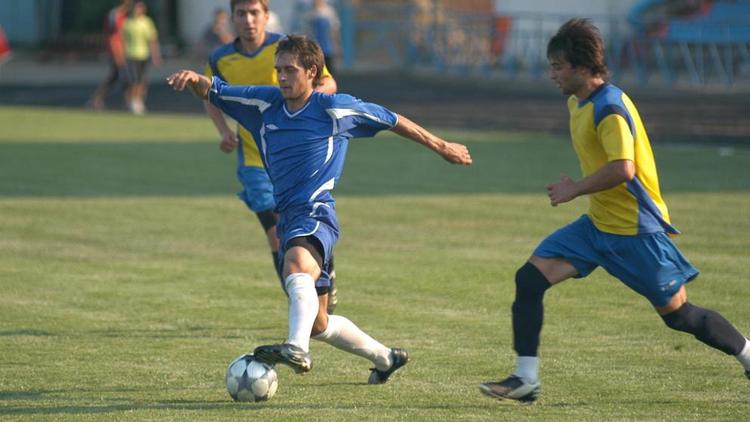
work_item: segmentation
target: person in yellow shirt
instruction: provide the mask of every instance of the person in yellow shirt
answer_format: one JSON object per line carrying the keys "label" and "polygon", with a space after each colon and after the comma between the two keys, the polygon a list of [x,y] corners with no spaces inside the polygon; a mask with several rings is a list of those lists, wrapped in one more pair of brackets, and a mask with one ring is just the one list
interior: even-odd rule
{"label": "person in yellow shirt", "polygon": [[547,187],[551,205],[556,206],[584,195],[589,195],[589,211],[577,220],[553,233],[543,240],[526,263],[516,273],[516,296],[512,308],[513,343],[517,356],[515,373],[500,381],[481,383],[480,391],[493,398],[532,402],[538,398],[540,390],[538,351],[543,320],[543,297],[547,289],[570,278],[584,278],[599,266],[649,301],[668,328],[691,334],[701,342],[736,358],[744,368],[745,374],[750,379],[750,343],[733,325],[717,312],[688,302],[685,284],[698,276],[698,270],[689,263],[669,237],[680,233],[671,224],[667,208],[660,191],[655,162],[647,134],[635,105],[621,89],[605,80],[607,70],[604,60],[604,44],[597,28],[585,19],[572,19],[564,24],[549,42],[547,52],[551,78],[569,98],[570,131],[574,149],[579,159],[583,176],[579,181],[567,176]]}
{"label": "person in yellow shirt", "polygon": [[145,114],[145,100],[147,91],[146,70],[148,62],[152,61],[158,67],[161,63],[161,55],[158,40],[158,32],[151,18],[146,15],[146,3],[139,1],[134,4],[130,17],[125,22],[122,29],[129,84],[126,100],[133,114]]}

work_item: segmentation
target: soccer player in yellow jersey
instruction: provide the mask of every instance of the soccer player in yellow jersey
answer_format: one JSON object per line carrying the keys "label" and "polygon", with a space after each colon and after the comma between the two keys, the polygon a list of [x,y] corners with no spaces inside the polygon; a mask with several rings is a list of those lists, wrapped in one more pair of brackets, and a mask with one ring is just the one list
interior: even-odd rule
{"label": "soccer player in yellow jersey", "polygon": [[604,47],[598,29],[585,19],[574,19],[565,23],[549,42],[547,51],[551,78],[569,98],[570,130],[574,149],[580,161],[583,176],[579,181],[566,176],[547,187],[552,207],[585,195],[590,196],[589,212],[572,223],[559,229],[543,240],[526,263],[515,273],[516,294],[512,309],[513,338],[517,359],[514,373],[502,381],[482,383],[479,390],[490,397],[530,402],[536,400],[540,392],[538,347],[543,320],[543,295],[548,288],[570,278],[583,278],[600,266],[633,290],[648,299],[669,328],[691,334],[701,342],[737,358],[750,379],[750,342],[729,322],[717,312],[688,303],[685,285],[699,274],[668,237],[680,233],[671,225],[666,205],[661,196],[654,159],[646,132],[633,102],[617,87],[605,81]]}
{"label": "soccer player in yellow jersey", "polygon": [[[273,65],[278,43],[284,36],[280,34],[265,31],[269,16],[269,0],[230,0],[231,20],[238,38],[232,42],[218,48],[211,53],[205,72],[206,77],[218,76],[229,84],[238,85],[278,85],[277,75]],[[221,136],[220,149],[226,153],[231,153],[237,149],[237,177],[244,188],[238,195],[251,211],[255,213],[265,232],[271,249],[276,270],[280,277],[279,242],[276,232],[278,216],[274,210],[276,205],[273,196],[273,189],[257,146],[256,140],[260,138],[259,128],[246,128],[238,125],[237,131],[229,127],[222,112],[206,100],[203,105]],[[337,89],[336,82],[325,68],[322,78],[315,90],[333,95]],[[335,283],[331,285],[329,299],[329,311],[333,311],[337,303]],[[336,275],[332,274],[332,281]]]}

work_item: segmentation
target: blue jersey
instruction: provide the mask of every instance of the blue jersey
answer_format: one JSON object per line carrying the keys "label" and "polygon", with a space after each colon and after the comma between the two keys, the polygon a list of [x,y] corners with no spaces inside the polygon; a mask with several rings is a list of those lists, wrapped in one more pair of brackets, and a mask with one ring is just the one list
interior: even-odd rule
{"label": "blue jersey", "polygon": [[333,205],[334,201],[331,192],[341,176],[349,139],[359,137],[371,137],[380,131],[394,127],[397,123],[397,115],[382,106],[364,102],[346,94],[331,95],[314,92],[304,107],[292,113],[288,111],[280,89],[274,86],[231,86],[214,76],[209,94],[209,101],[251,131],[258,133],[256,140],[262,158],[274,187],[274,195],[279,213],[291,210],[315,209],[319,203]]}

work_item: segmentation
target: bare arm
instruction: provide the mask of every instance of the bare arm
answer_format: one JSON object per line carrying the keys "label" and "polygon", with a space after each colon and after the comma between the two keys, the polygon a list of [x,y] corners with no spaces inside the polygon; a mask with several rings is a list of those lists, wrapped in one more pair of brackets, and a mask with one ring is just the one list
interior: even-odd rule
{"label": "bare arm", "polygon": [[398,123],[390,130],[405,138],[412,140],[429,148],[439,154],[447,161],[454,164],[470,165],[472,161],[468,148],[462,144],[447,142],[431,133],[422,127],[403,116],[398,115]]}
{"label": "bare arm", "polygon": [[315,87],[315,91],[316,91],[331,95],[337,93],[337,84],[335,80],[332,76],[328,76],[326,75],[321,78],[319,85]]}
{"label": "bare arm", "polygon": [[594,173],[578,181],[575,181],[567,175],[562,175],[560,181],[547,186],[548,193],[552,206],[571,201],[579,196],[602,191],[615,187],[622,183],[632,180],[635,176],[635,170],[634,163],[630,160],[620,160],[610,161]]}
{"label": "bare arm", "polygon": [[161,66],[162,62],[163,62],[159,43],[158,38],[154,38],[150,43],[150,47],[151,57],[152,61],[155,66]]}
{"label": "bare arm", "polygon": [[213,105],[208,101],[204,99],[204,108],[221,136],[219,147],[221,151],[228,153],[233,152],[239,143],[239,140],[236,133],[228,125],[222,111]]}
{"label": "bare arm", "polygon": [[186,88],[188,88],[192,91],[194,95],[207,100],[212,81],[207,77],[190,70],[181,70],[167,77],[167,82],[176,91],[182,91]]}

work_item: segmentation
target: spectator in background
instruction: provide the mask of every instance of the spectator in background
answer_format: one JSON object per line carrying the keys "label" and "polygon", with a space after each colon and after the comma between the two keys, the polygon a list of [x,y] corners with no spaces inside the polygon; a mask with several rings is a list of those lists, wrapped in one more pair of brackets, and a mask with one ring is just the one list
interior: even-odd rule
{"label": "spectator in background", "polygon": [[99,86],[87,103],[86,106],[100,111],[105,107],[105,101],[113,86],[120,80],[123,84],[123,89],[127,90],[127,81],[125,69],[126,63],[122,35],[122,28],[132,7],[132,0],[122,0],[121,4],[110,10],[104,21],[104,32],[108,58],[110,63],[110,70],[106,78]]}
{"label": "spectator in background", "polygon": [[161,65],[161,55],[158,40],[158,33],[152,19],[146,15],[146,3],[139,1],[134,4],[131,15],[125,22],[123,26],[123,36],[128,75],[130,82],[130,87],[126,96],[130,110],[135,114],[145,114],[145,100],[147,91],[146,70],[149,59],[156,66]]}
{"label": "spectator in background", "polygon": [[334,67],[334,62],[339,52],[340,28],[340,21],[334,8],[325,0],[314,0],[312,9],[306,14],[306,31],[311,38],[318,42],[324,54],[325,65],[332,74],[335,74]]}
{"label": "spectator in background", "polygon": [[230,24],[228,12],[221,8],[217,8],[214,12],[213,21],[205,28],[200,41],[201,47],[199,50],[199,57],[203,60],[212,51],[217,48],[234,40],[235,36]]}

